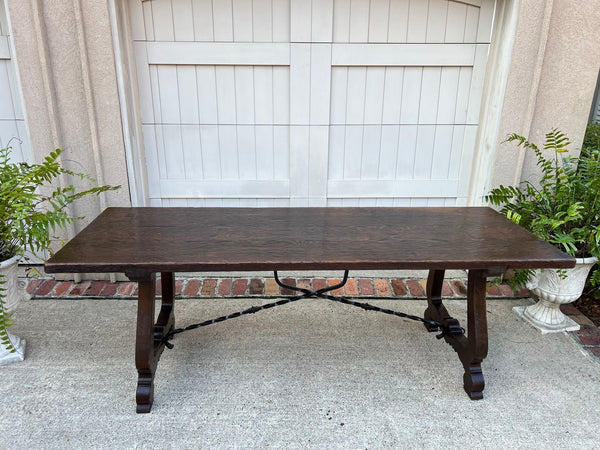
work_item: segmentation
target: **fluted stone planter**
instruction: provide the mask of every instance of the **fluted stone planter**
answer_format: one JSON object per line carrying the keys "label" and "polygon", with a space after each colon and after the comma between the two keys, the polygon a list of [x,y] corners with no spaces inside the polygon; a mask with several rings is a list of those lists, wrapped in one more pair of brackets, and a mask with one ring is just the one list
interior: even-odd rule
{"label": "fluted stone planter", "polygon": [[[16,256],[0,263],[0,272],[4,277],[5,310],[9,313],[13,312],[16,308],[20,300],[27,296],[25,289],[25,283],[19,283],[18,278],[18,266],[19,256]],[[4,344],[0,343],[0,366],[6,365],[18,361],[23,361],[25,353],[25,349],[26,341],[8,332],[9,339],[16,351],[11,353]]]}
{"label": "fluted stone planter", "polygon": [[552,269],[536,270],[535,276],[528,282],[527,287],[539,300],[536,304],[528,306],[513,307],[514,312],[541,331],[541,334],[565,331],[575,331],[581,329],[578,324],[561,312],[560,306],[577,300],[582,294],[589,271],[598,260],[594,257],[577,259],[576,268],[563,270],[567,277],[560,276],[558,270]]}

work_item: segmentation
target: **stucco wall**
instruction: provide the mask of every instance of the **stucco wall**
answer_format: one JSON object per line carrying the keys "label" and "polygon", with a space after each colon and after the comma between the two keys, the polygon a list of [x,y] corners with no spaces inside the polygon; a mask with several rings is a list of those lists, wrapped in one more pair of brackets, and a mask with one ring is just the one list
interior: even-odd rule
{"label": "stucco wall", "polygon": [[35,159],[40,160],[50,151],[56,148],[64,149],[62,157],[65,166],[76,171],[85,172],[104,184],[123,184],[122,190],[108,193],[102,197],[79,201],[73,208],[73,214],[87,219],[79,222],[67,234],[77,232],[106,206],[130,206],[113,52],[107,2],[91,0],[8,0],[7,4],[15,48],[28,125]]}
{"label": "stucco wall", "polygon": [[575,3],[567,0],[520,0],[520,10],[499,133],[491,185],[510,184],[536,179],[539,173],[532,155],[519,152],[513,144],[501,144],[508,133],[515,132],[524,135],[534,142],[542,144],[546,133],[555,127],[565,131],[572,141],[571,150],[578,155],[588,119],[600,62],[600,0]]}

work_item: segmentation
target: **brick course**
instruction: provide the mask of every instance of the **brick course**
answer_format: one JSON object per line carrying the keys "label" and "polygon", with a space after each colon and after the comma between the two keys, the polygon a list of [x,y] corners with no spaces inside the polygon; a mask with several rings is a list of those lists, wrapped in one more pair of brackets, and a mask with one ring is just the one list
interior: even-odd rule
{"label": "brick course", "polygon": [[372,280],[368,279],[360,279],[358,280],[359,284],[360,292],[363,295],[368,295],[370,296],[374,294],[374,290],[372,282]]}
{"label": "brick course", "polygon": [[255,278],[250,281],[249,288],[249,294],[256,295],[262,295],[264,291],[264,284],[262,280]]}
{"label": "brick course", "polygon": [[412,296],[419,297],[423,297],[424,295],[423,288],[422,290],[422,285],[416,280],[407,280],[406,283],[408,290]]}

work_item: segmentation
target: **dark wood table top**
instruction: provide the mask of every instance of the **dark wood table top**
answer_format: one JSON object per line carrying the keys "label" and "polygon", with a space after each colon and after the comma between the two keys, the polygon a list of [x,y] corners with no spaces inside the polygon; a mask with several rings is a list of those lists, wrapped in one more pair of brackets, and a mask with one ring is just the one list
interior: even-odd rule
{"label": "dark wood table top", "polygon": [[109,208],[45,263],[46,272],[122,272],[128,269],[140,269],[155,272],[218,271],[244,270],[251,271],[273,270],[340,269],[382,270],[391,269],[464,269],[574,267],[575,260],[489,208],[479,207],[451,207],[447,208]]}

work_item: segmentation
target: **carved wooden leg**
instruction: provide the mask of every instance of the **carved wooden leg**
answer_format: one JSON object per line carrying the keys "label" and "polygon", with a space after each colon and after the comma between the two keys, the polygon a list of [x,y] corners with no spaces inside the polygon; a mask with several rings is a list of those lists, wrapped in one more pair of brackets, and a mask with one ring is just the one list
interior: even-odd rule
{"label": "carved wooden leg", "polygon": [[138,382],[136,394],[137,413],[149,413],[153,404],[154,374],[156,369],[157,359],[155,355],[154,323],[155,279],[155,274],[143,271],[134,270],[125,273],[133,281],[138,282],[138,302],[137,323],[135,357],[135,361],[138,372]]}
{"label": "carved wooden leg", "polygon": [[468,302],[468,351],[461,358],[465,369],[464,380],[464,387],[471,399],[482,399],[485,384],[481,364],[487,355],[488,349],[488,338],[486,304],[486,279],[485,272],[480,270],[470,270],[468,274],[467,300]]}
{"label": "carved wooden leg", "polygon": [[174,276],[173,272],[161,272],[161,284],[162,298],[161,307],[155,328],[155,340],[161,343],[164,336],[170,332],[174,327],[175,323],[174,316],[174,303],[175,289]]}
{"label": "carved wooden leg", "polygon": [[[464,379],[464,389],[472,400],[483,399],[484,379],[481,367],[481,363],[487,354],[487,345],[486,294],[486,272],[481,270],[469,270],[467,299],[468,303],[468,337],[463,334],[460,323],[449,314],[442,302],[441,293],[444,274],[444,270],[431,270],[429,276],[427,286],[428,307],[424,315],[426,319],[435,321],[444,325],[448,330],[444,337],[445,341],[450,344],[458,354],[465,370]],[[429,331],[436,331],[431,325],[425,324]]]}
{"label": "carved wooden leg", "polygon": [[[424,319],[433,320],[442,323],[440,319],[442,315],[440,308],[443,308],[441,295],[445,271],[443,270],[431,270],[429,273],[426,290],[427,294],[428,307],[424,314]],[[432,325],[425,323],[426,328],[430,331],[437,331]]]}

